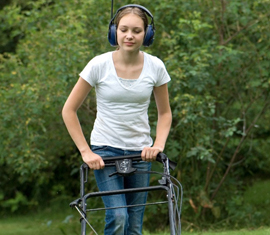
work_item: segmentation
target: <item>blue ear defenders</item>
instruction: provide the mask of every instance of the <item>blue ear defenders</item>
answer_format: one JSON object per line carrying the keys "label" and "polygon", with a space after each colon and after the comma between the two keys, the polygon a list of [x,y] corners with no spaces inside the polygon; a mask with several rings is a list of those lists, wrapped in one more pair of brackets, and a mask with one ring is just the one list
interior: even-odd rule
{"label": "blue ear defenders", "polygon": [[108,39],[111,45],[112,46],[116,46],[118,45],[117,40],[117,26],[114,22],[115,19],[119,12],[126,8],[131,7],[136,7],[141,9],[151,18],[151,22],[147,27],[145,31],[145,35],[143,45],[147,47],[151,45],[153,43],[154,39],[155,30],[154,23],[154,19],[150,11],[144,7],[140,5],[134,4],[129,4],[119,8],[111,20],[109,26]]}

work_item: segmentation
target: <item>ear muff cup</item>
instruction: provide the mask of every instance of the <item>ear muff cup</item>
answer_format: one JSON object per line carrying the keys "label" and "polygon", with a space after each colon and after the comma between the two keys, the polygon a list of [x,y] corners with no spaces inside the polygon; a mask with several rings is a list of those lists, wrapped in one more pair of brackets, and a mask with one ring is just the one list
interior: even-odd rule
{"label": "ear muff cup", "polygon": [[154,24],[154,20],[152,15],[150,11],[144,7],[140,5],[134,4],[129,4],[118,9],[116,13],[112,19],[111,20],[109,25],[108,38],[109,42],[111,45],[112,46],[116,46],[118,45],[117,40],[117,27],[115,23],[114,25],[114,20],[119,12],[124,9],[130,7],[136,7],[142,10],[150,17],[151,17],[151,24],[148,25],[145,31],[145,35],[143,45],[147,47],[149,46],[153,43],[154,39],[155,29]]}
{"label": "ear muff cup", "polygon": [[146,28],[145,36],[144,40],[143,45],[147,47],[151,45],[152,44],[154,40],[154,36],[155,32],[152,25],[148,25],[147,30]]}
{"label": "ear muff cup", "polygon": [[117,40],[117,36],[116,38],[117,32],[116,34],[117,28],[115,24],[111,24],[109,28],[108,37],[109,43],[110,41],[111,46],[116,46],[118,45]]}

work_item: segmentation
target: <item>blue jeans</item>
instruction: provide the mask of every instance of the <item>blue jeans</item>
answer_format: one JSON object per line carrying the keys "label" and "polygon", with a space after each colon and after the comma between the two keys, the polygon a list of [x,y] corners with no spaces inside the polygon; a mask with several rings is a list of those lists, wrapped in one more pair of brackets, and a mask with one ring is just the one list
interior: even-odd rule
{"label": "blue jeans", "polygon": [[[106,210],[106,213],[104,235],[142,235],[142,230],[143,218],[145,206],[137,206],[139,207],[122,208]],[[129,188],[146,187],[149,185],[149,174],[134,174],[126,177],[115,175],[109,178],[109,174],[114,173],[116,170],[114,166],[110,167],[106,167],[101,170],[94,170],[97,185],[100,191],[117,190]],[[111,207],[116,207],[129,205],[142,204],[146,203],[147,197],[147,192],[140,192],[138,193],[130,193],[107,196],[103,196],[102,199],[106,208]],[[140,151],[129,151],[106,146],[92,146],[92,151],[102,157],[103,159],[108,157],[128,155],[140,153]],[[149,171],[151,168],[151,163],[141,161],[133,164],[133,167],[137,168],[137,171]]]}

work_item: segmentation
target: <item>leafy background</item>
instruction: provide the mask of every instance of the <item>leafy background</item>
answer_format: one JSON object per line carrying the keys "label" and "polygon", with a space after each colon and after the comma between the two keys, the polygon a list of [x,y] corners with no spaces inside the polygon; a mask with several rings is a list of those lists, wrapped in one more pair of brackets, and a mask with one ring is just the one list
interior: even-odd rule
{"label": "leafy background", "polygon": [[[155,41],[151,47],[142,49],[163,60],[172,79],[169,85],[170,101],[173,113],[173,123],[165,151],[170,158],[178,162],[177,169],[171,173],[182,182],[184,192],[182,218],[183,225],[188,227],[203,228],[228,226],[237,228],[269,225],[270,192],[270,113],[269,109],[270,101],[269,93],[270,83],[270,0],[243,1],[239,0],[200,1],[166,0],[123,1],[117,0],[115,4],[115,10],[122,5],[134,3],[146,6],[154,14],[156,30]],[[59,1],[47,0],[10,0],[0,2],[0,98],[1,102],[0,115],[0,203],[1,213],[23,213],[27,210],[49,205],[56,198],[73,198],[78,196],[79,186],[78,169],[82,161],[64,126],[61,116],[61,109],[70,91],[78,78],[78,74],[90,59],[99,54],[114,49],[109,46],[107,35],[111,2],[107,0],[92,1],[72,0]],[[95,94],[91,93],[78,113],[87,139],[88,140],[95,115]],[[156,229],[163,216],[152,216],[161,214],[166,216],[166,209],[151,209],[151,216],[146,216],[146,224],[150,230]],[[154,102],[150,104],[149,114],[153,137],[155,134],[156,108]],[[91,186],[88,190],[94,190],[96,186]],[[94,181],[90,172],[90,182]]]}

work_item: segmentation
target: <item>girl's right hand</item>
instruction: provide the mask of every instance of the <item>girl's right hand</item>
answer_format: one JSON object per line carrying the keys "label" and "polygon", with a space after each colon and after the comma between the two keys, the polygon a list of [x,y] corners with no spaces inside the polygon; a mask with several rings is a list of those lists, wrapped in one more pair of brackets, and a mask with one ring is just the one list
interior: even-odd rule
{"label": "girl's right hand", "polygon": [[82,158],[84,162],[88,165],[90,169],[96,170],[103,169],[105,165],[103,159],[98,155],[92,152],[88,153],[82,154]]}

